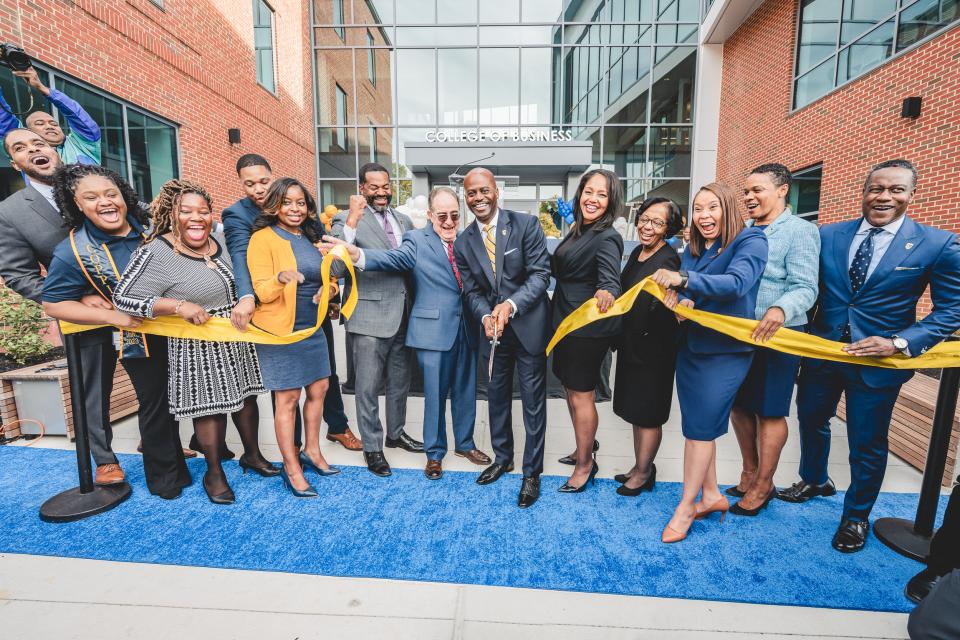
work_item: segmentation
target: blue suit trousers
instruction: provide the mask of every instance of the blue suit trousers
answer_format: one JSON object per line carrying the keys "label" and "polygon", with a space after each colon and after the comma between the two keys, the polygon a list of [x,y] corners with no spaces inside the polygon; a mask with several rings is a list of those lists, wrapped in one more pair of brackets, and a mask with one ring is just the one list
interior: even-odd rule
{"label": "blue suit trousers", "polygon": [[469,451],[476,448],[473,437],[476,414],[476,369],[477,357],[476,352],[468,347],[462,322],[458,334],[451,349],[447,351],[416,349],[416,354],[423,376],[425,405],[424,410],[423,433],[424,446],[427,458],[431,460],[442,460],[448,450],[446,426],[446,399],[450,397],[456,451]]}
{"label": "blue suit trousers", "polygon": [[845,393],[851,479],[844,502],[843,517],[866,522],[880,492],[888,458],[888,432],[894,406],[898,397],[901,385],[885,387],[870,387],[863,382],[859,366],[815,360],[806,360],[801,371],[797,392],[797,405],[801,442],[800,477],[808,483],[821,484],[827,481],[831,433],[830,421],[835,415],[841,393]]}

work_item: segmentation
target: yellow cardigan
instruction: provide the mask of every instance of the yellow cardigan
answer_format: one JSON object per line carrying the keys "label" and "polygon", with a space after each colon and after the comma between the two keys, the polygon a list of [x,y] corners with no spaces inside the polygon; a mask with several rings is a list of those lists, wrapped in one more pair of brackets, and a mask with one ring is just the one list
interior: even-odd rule
{"label": "yellow cardigan", "polygon": [[277,277],[281,271],[298,270],[296,260],[290,242],[281,237],[269,226],[256,232],[250,238],[247,254],[247,263],[254,290],[259,303],[252,319],[254,325],[279,336],[291,333],[295,324],[297,280],[282,284]]}

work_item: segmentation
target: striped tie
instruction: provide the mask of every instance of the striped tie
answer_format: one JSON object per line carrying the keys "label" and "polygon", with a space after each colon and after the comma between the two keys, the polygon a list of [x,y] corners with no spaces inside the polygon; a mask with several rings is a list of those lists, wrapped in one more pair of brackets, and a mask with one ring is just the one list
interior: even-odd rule
{"label": "striped tie", "polygon": [[495,226],[491,224],[488,224],[483,226],[484,236],[484,245],[491,264],[492,271],[496,276],[496,255]]}

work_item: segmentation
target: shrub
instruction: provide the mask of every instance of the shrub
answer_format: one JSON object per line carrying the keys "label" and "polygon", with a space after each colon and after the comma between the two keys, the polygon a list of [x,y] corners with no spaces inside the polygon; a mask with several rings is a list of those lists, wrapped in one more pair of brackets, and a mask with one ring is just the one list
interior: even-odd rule
{"label": "shrub", "polygon": [[0,285],[0,349],[19,364],[23,364],[30,358],[44,355],[52,349],[51,345],[43,339],[43,334],[48,325],[48,320],[44,319],[41,306],[33,301],[25,299],[5,286]]}

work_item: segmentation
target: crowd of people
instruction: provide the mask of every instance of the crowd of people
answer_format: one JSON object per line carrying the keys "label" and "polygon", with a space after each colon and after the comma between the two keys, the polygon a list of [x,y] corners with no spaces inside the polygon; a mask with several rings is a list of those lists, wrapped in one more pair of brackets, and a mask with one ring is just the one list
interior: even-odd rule
{"label": "crowd of people", "polygon": [[[214,233],[215,203],[202,185],[182,179],[166,182],[146,210],[123,177],[99,165],[93,148],[70,147],[56,120],[31,113],[24,127],[8,127],[2,144],[28,185],[0,204],[0,272],[7,286],[42,305],[52,318],[101,327],[78,334],[96,483],[108,486],[126,479],[111,446],[109,399],[118,353],[139,397],[143,460],[149,492],[174,500],[190,482],[177,421],[193,420],[192,446],[207,460],[203,487],[211,502],[228,505],[236,500],[220,462],[234,456],[224,444],[229,413],[243,443],[240,467],[264,477],[280,476],[293,496],[318,497],[310,478],[339,474],[319,449],[324,420],[329,440],[362,452],[368,469],[378,477],[392,474],[384,447],[425,453],[425,477],[438,481],[449,447],[445,415],[448,396],[452,404],[454,453],[484,468],[475,482],[489,485],[515,469],[512,402],[517,372],[525,433],[518,507],[531,507],[539,498],[547,418],[547,342],[562,320],[591,299],[603,315],[626,290],[648,277],[666,290],[663,302],[644,292],[628,312],[586,325],[558,342],[551,369],[563,386],[577,447],[564,461],[574,466],[560,492],[582,493],[598,475],[596,390],[607,353],[617,351],[613,412],[632,426],[635,462],[616,478],[620,496],[637,497],[656,488],[656,459],[676,388],[684,440],[683,495],[662,534],[663,543],[679,542],[711,514],[757,517],[774,498],[796,504],[837,492],[828,474],[831,425],[841,394],[846,394],[851,477],[832,547],[847,554],[863,549],[888,458],[887,432],[899,390],[911,371],[797,358],[763,346],[782,327],[845,343],[842,351],[858,357],[919,356],[960,328],[960,247],[954,234],[918,223],[907,214],[917,188],[917,171],[907,160],[882,161],[864,176],[861,217],[820,227],[800,219],[787,206],[791,173],[781,164],[764,164],[748,172],[738,192],[724,183],[708,183],[695,192],[686,229],[679,204],[661,196],[643,201],[632,220],[640,243],[624,261],[624,241],[612,224],[626,210],[620,178],[604,168],[585,172],[573,197],[574,224],[551,255],[537,217],[501,208],[495,175],[477,167],[464,176],[463,200],[475,220],[463,227],[459,193],[439,186],[429,194],[428,225],[421,230],[392,207],[391,175],[374,162],[360,169],[357,194],[326,229],[307,185],[293,178],[275,178],[266,158],[244,154],[235,165],[244,197],[223,211],[224,236]],[[348,427],[334,353],[332,322],[339,318],[339,286],[323,287],[321,257],[339,244],[356,264],[357,306],[344,323],[352,366],[359,438]],[[290,345],[272,345],[159,337],[138,332],[142,319],[173,315],[197,326],[222,316],[243,332],[251,325],[278,335],[322,325],[309,338]],[[797,483],[779,492],[772,482],[785,441],[795,384],[802,456]],[[750,345],[674,314],[679,306],[758,321]],[[716,473],[716,441],[732,423],[743,456],[739,483],[722,492]],[[271,392],[281,467],[269,463],[258,447],[258,394]],[[404,431],[414,358],[422,371],[425,404],[421,443]],[[474,444],[478,365],[486,367],[492,458]],[[928,287],[934,310],[918,322],[916,305]],[[386,394],[385,429],[379,414],[379,395]],[[74,132],[85,140],[94,134],[80,126]]]}

